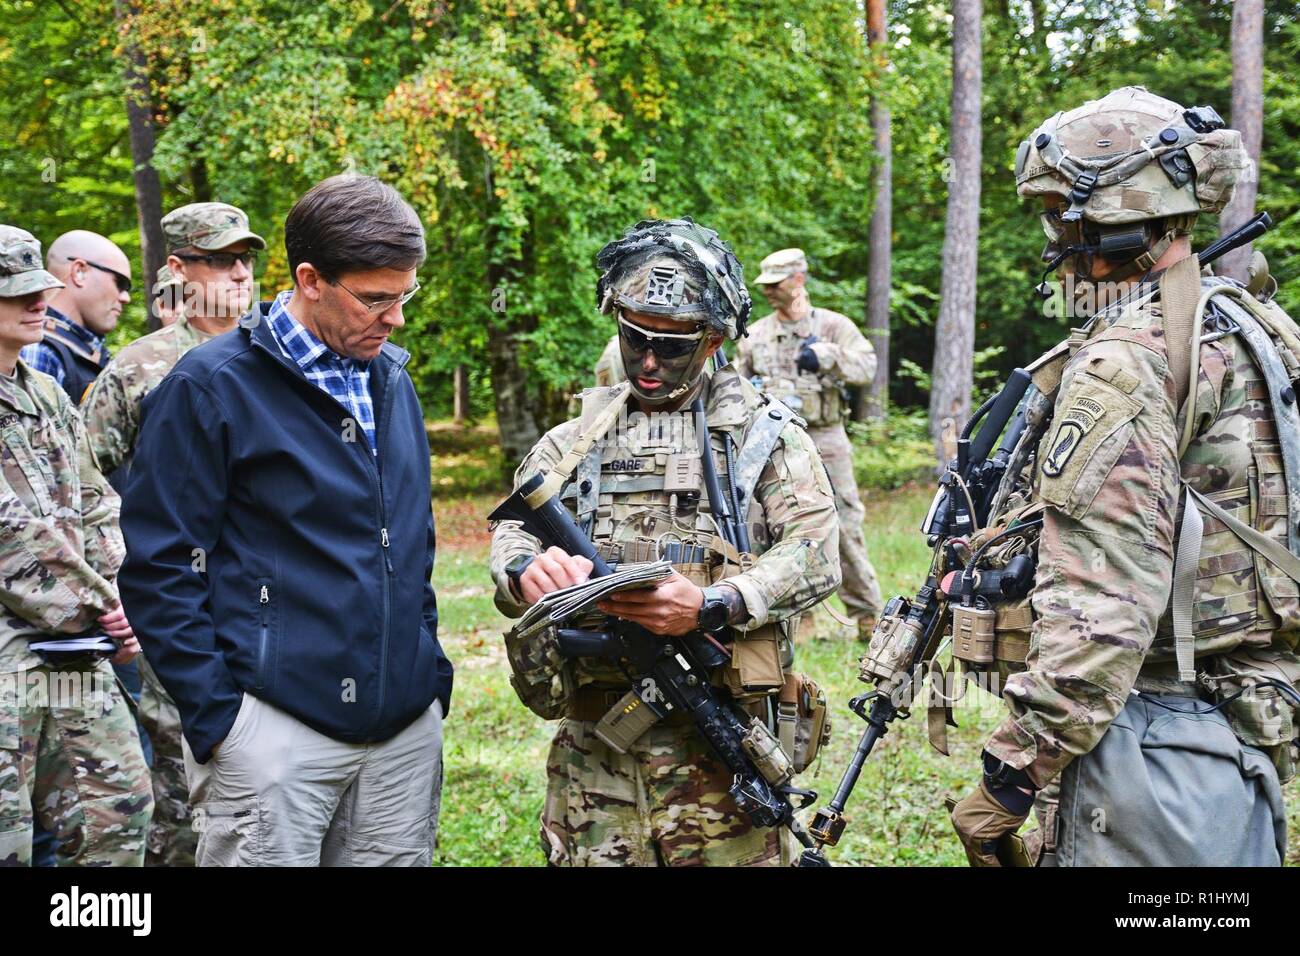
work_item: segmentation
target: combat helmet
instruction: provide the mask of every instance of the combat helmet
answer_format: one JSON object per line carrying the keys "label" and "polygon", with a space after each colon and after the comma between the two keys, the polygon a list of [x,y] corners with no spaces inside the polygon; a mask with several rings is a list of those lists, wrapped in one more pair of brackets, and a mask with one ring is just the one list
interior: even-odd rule
{"label": "combat helmet", "polygon": [[616,307],[693,324],[703,323],[732,340],[743,335],[752,306],[740,264],[730,247],[715,231],[684,217],[671,220],[643,220],[625,232],[623,237],[604,246],[597,255],[596,263],[602,274],[597,284],[597,303],[601,313],[610,314]]}
{"label": "combat helmet", "polygon": [[1218,113],[1209,105],[1186,109],[1141,87],[1123,87],[1080,107],[1051,117],[1020,145],[1014,167],[1019,196],[1059,195],[1063,200],[1062,208],[1041,214],[1049,242],[1043,258],[1054,268],[1071,254],[1099,255],[1116,266],[1107,277],[1117,280],[1148,271],[1178,236],[1189,235],[1199,212],[1218,213],[1227,205],[1236,182],[1251,165],[1238,131],[1227,129]]}

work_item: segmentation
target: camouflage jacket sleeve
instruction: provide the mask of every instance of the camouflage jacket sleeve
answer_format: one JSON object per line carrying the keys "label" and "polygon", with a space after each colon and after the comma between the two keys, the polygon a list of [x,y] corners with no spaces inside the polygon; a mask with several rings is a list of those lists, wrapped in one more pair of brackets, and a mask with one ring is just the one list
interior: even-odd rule
{"label": "camouflage jacket sleeve", "polygon": [[1067,368],[1046,442],[1040,446],[1037,482],[1045,509],[1036,586],[1032,596],[1035,620],[1026,672],[1010,677],[1003,691],[1011,713],[988,740],[985,749],[1011,766],[1025,769],[1036,785],[1042,788],[1074,758],[1093,749],[1126,701],[1170,597],[1179,473],[1172,378],[1168,376],[1162,334],[1158,327],[1150,330],[1112,330],[1080,350]]}
{"label": "camouflage jacket sleeve", "polygon": [[9,611],[47,631],[78,633],[91,627],[97,618],[119,604],[116,590],[108,578],[115,573],[124,553],[117,525],[118,498],[87,458],[88,450],[78,416],[67,404],[64,433],[74,446],[74,461],[79,457],[83,512],[80,517],[85,541],[84,550],[75,547],[71,535],[53,519],[34,515],[17,495],[0,481],[0,577],[6,585],[0,589],[0,601]]}
{"label": "camouflage jacket sleeve", "polygon": [[125,548],[119,522],[121,501],[116,491],[110,486],[93,453],[88,431],[74,413],[77,440],[82,508],[82,525],[84,536],[84,552],[86,560],[100,575],[111,580],[115,578],[125,555]]}
{"label": "camouflage jacket sleeve", "polygon": [[870,381],[875,373],[877,362],[875,350],[856,325],[847,316],[818,309],[818,314],[821,319],[819,341],[810,346],[817,356],[819,364],[819,374],[829,375],[848,385],[859,385]]}
{"label": "camouflage jacket sleeve", "polygon": [[[515,598],[510,589],[505,566],[520,555],[538,554],[543,550],[538,539],[524,531],[521,524],[515,521],[501,521],[494,527],[490,555],[490,570],[496,586],[495,601],[497,608],[506,616],[514,618],[523,615],[528,606]],[[563,457],[565,451],[578,435],[579,421],[575,420],[554,427],[539,441],[519,465],[514,477],[515,488],[534,473],[547,471]]]}
{"label": "camouflage jacket sleeve", "polygon": [[834,591],[841,582],[838,538],[839,530],[832,490],[822,460],[809,435],[801,428],[791,425],[786,427],[755,489],[755,504],[761,510],[772,542],[748,571],[724,579],[743,594],[750,618],[739,625],[740,631],[754,629],[770,621],[780,621],[820,601]]}
{"label": "camouflage jacket sleeve", "polygon": [[125,382],[118,364],[115,360],[97,377],[85,399],[81,409],[91,448],[100,469],[106,474],[110,474],[122,465],[134,446],[139,424],[139,405],[127,394]]}

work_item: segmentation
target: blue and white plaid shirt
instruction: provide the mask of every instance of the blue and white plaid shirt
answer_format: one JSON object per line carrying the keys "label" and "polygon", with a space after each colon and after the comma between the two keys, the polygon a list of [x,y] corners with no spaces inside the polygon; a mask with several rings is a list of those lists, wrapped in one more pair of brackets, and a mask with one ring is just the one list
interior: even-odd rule
{"label": "blue and white plaid shirt", "polygon": [[[61,359],[55,350],[42,341],[25,346],[20,350],[20,358],[33,369],[52,376],[62,387],[66,379],[66,370]],[[73,323],[56,310],[47,307],[46,320],[58,329],[65,338],[77,343],[88,353],[93,354],[101,350],[104,345],[104,338],[80,325]]]}
{"label": "blue and white plaid shirt", "polygon": [[349,410],[364,432],[374,455],[377,456],[376,431],[373,401],[369,390],[370,374],[369,363],[337,355],[289,313],[286,306],[292,293],[284,290],[273,300],[267,319],[272,335],[284,355],[300,368],[306,378]]}

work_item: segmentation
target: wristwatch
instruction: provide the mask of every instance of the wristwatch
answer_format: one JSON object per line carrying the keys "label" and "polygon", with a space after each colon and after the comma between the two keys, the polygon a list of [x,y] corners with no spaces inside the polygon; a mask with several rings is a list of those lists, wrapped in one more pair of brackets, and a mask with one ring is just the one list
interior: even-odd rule
{"label": "wristwatch", "polygon": [[520,583],[520,578],[529,565],[535,560],[536,554],[524,554],[515,557],[506,564],[504,569],[516,598],[522,599],[522,589]]}
{"label": "wristwatch", "polygon": [[697,619],[697,625],[698,629],[707,633],[716,633],[722,630],[727,626],[729,617],[729,608],[719,589],[714,586],[709,586],[702,589],[704,597]]}

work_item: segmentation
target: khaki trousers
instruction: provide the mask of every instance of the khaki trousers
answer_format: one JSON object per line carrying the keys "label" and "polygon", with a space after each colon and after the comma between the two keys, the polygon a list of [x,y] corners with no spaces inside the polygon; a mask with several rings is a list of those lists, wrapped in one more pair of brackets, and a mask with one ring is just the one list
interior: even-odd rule
{"label": "khaki trousers", "polygon": [[198,838],[197,866],[429,866],[436,833],[441,785],[442,715],[439,701],[393,738],[379,743],[350,744],[325,736],[278,708],[246,693],[231,731],[207,764],[197,764],[187,742],[183,754]]}

